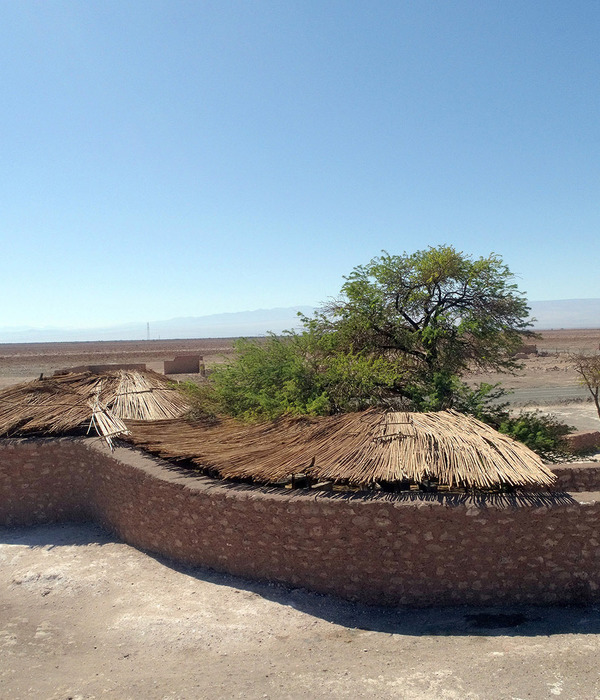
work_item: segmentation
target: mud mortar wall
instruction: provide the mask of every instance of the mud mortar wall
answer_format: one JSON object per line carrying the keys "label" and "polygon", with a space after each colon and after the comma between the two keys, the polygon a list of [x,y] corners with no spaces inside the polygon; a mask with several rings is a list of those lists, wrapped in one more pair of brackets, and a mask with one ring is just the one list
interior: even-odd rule
{"label": "mud mortar wall", "polygon": [[16,525],[86,519],[95,520],[132,545],[189,564],[207,566],[225,572],[286,583],[365,602],[393,605],[477,604],[572,602],[600,600],[600,504],[591,498],[549,500],[534,494],[515,501],[478,500],[409,494],[404,498],[376,495],[366,498],[300,491],[294,493],[232,485],[175,472],[162,462],[128,448],[119,448],[112,454],[96,440],[66,439],[51,440],[5,440],[0,442],[0,525]]}

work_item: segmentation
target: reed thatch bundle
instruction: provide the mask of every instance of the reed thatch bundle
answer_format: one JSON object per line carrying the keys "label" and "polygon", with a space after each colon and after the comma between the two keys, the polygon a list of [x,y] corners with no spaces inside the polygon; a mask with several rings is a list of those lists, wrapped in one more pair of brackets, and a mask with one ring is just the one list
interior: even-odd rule
{"label": "reed thatch bundle", "polygon": [[171,382],[161,375],[152,372],[128,371],[121,370],[115,392],[108,404],[115,415],[121,418],[148,421],[176,418],[188,411],[190,407],[181,394],[173,388]]}
{"label": "reed thatch bundle", "polygon": [[87,372],[71,373],[11,386],[0,392],[0,436],[20,436],[37,434],[58,435],[72,432],[84,428],[93,429],[110,442],[110,438],[128,432],[123,419],[154,420],[180,417],[189,407],[180,393],[175,390],[166,378],[153,372],[116,370],[97,373]]}
{"label": "reed thatch bundle", "polygon": [[489,488],[501,486],[549,486],[555,477],[536,454],[523,445],[471,417],[452,411],[433,413],[384,413],[371,409],[365,412],[315,419],[306,418],[282,419],[273,423],[249,426],[226,420],[214,425],[179,421],[165,421],[158,423],[128,423],[130,434],[127,439],[136,445],[166,458],[189,460],[206,472],[228,479],[249,479],[261,483],[278,483],[299,472],[318,482],[325,480],[359,486],[372,486],[377,483],[421,483],[431,480],[450,487]]}

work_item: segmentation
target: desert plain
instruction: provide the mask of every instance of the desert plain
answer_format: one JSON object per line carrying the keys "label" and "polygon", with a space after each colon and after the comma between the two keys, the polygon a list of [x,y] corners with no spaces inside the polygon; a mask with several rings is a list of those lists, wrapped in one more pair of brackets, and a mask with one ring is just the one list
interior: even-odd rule
{"label": "desert plain", "polygon": [[[586,389],[581,386],[568,358],[569,353],[600,351],[600,329],[542,331],[539,338],[532,340],[538,350],[538,355],[529,355],[521,360],[524,369],[514,375],[495,373],[473,373],[467,378],[470,383],[486,382],[493,384],[501,382],[503,387],[512,392],[506,398],[516,409],[520,407],[535,408],[555,413],[580,430],[596,430],[599,422]],[[195,353],[202,355],[206,368],[225,361],[234,355],[234,338],[205,338],[203,339],[117,341],[0,344],[0,388],[13,384],[38,378],[42,373],[47,377],[57,370],[84,365],[114,363],[141,363],[160,372],[164,360],[172,359],[178,354]],[[172,379],[199,381],[194,375],[173,375]]]}
{"label": "desert plain", "polygon": [[[129,547],[91,523],[0,529],[0,699],[32,698],[59,700],[118,699],[273,698],[379,698],[488,700],[537,698],[600,699],[600,607],[559,607],[390,609],[361,605],[297,589],[242,579],[202,568],[185,568]],[[64,367],[112,362],[157,363],[182,352],[199,352],[208,366],[232,355],[231,339],[202,340],[0,345],[0,386],[35,378]],[[537,342],[539,355],[525,358],[523,371],[516,376],[472,375],[470,381],[500,381],[513,390],[512,405],[537,405],[547,411],[569,412],[580,428],[600,425],[568,362],[567,353],[599,349],[600,330],[544,332]]]}

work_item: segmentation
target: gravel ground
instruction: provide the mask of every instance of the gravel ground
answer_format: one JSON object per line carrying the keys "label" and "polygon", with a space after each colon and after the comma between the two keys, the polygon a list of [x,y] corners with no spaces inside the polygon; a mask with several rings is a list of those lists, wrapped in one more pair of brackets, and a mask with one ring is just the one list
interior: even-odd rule
{"label": "gravel ground", "polygon": [[92,525],[64,525],[0,530],[0,698],[46,698],[56,700],[102,698],[136,699],[251,698],[375,698],[450,699],[599,698],[600,608],[540,608],[482,609],[456,608],[417,610],[375,608],[357,605],[300,590],[248,581],[202,569],[182,569],[118,542]]}

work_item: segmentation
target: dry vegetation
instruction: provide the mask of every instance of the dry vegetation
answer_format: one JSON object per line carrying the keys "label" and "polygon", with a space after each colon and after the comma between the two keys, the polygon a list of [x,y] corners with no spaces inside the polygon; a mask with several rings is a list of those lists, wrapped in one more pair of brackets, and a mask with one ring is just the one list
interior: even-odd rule
{"label": "dry vegetation", "polygon": [[261,483],[280,483],[300,473],[314,484],[328,481],[360,487],[387,484],[395,486],[431,482],[449,487],[496,488],[501,485],[517,486],[550,485],[554,479],[552,472],[544,466],[540,458],[526,447],[469,416],[450,411],[435,413],[385,413],[372,409],[365,412],[315,418],[286,418],[249,426],[227,418],[214,423],[192,424],[182,421],[128,424],[131,434],[126,438],[136,445],[168,459],[185,459],[207,473],[228,479],[247,479]]}

